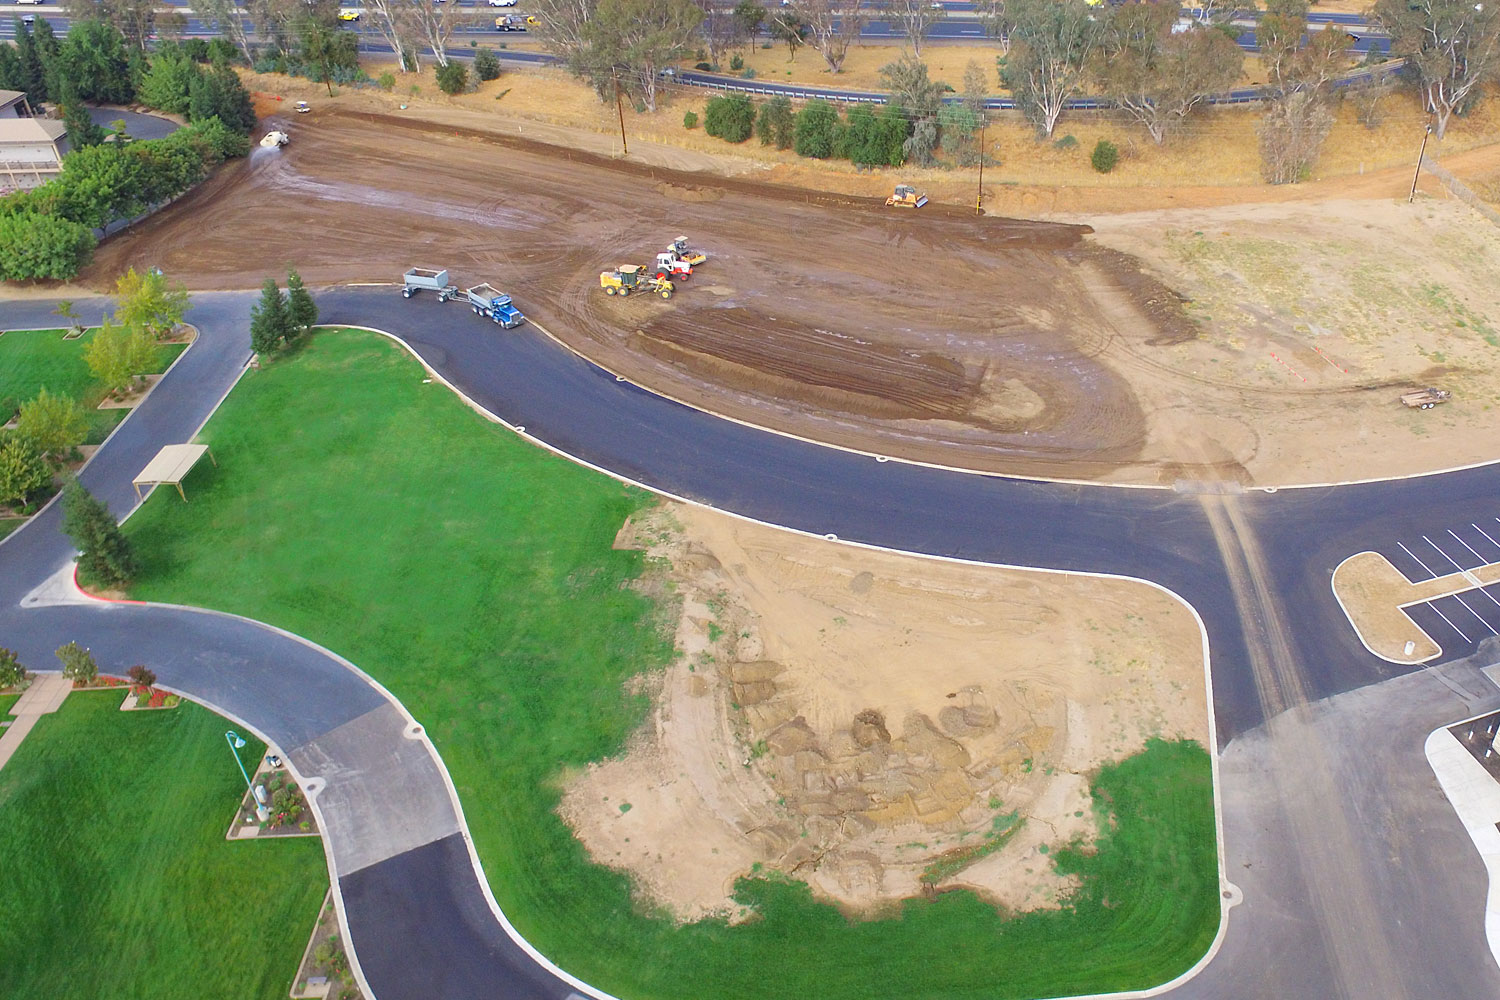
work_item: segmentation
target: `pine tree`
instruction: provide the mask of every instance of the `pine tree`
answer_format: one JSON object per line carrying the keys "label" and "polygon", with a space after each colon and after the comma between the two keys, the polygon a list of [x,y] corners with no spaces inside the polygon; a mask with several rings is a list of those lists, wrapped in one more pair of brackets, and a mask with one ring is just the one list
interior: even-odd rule
{"label": "pine tree", "polygon": [[75,149],[101,144],[104,140],[105,134],[103,129],[93,122],[86,109],[76,96],[76,92],[69,87],[60,101],[63,118],[70,146]]}
{"label": "pine tree", "polygon": [[14,23],[15,30],[14,34],[17,58],[20,66],[23,86],[28,102],[34,108],[39,104],[47,100],[46,74],[43,59],[31,29],[16,16]]}
{"label": "pine tree", "polygon": [[269,354],[285,342],[292,329],[286,300],[273,277],[264,281],[262,299],[253,307],[250,329],[252,349],[263,356]]}
{"label": "pine tree", "polygon": [[312,297],[305,287],[297,271],[293,269],[288,272],[288,283],[287,308],[290,325],[298,334],[305,333],[318,322],[318,309]]}
{"label": "pine tree", "polygon": [[129,581],[135,573],[136,565],[129,541],[121,531],[114,517],[105,505],[91,494],[74,479],[69,481],[64,490],[64,529],[80,551],[79,567],[85,581],[111,586],[121,585]]}

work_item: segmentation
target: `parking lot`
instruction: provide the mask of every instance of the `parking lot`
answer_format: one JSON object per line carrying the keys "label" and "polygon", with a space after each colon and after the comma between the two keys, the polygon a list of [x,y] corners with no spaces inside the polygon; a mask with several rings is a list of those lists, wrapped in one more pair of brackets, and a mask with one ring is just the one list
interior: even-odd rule
{"label": "parking lot", "polygon": [[[1380,546],[1376,549],[1411,581],[1416,583],[1500,562],[1500,516],[1462,525],[1440,526]],[[1442,648],[1444,659],[1469,653],[1480,641],[1500,633],[1500,582],[1406,607],[1405,613]]]}

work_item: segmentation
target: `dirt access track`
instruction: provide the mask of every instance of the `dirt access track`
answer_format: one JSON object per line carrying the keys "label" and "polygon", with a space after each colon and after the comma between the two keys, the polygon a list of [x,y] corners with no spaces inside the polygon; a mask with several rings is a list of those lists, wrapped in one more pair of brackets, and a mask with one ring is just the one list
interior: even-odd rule
{"label": "dirt access track", "polygon": [[[101,247],[86,282],[104,288],[127,264],[160,266],[195,289],[248,288],[292,264],[311,282],[393,281],[409,266],[447,267],[460,285],[489,281],[511,293],[528,316],[600,365],[675,398],[753,423],[878,454],[1021,475],[1154,483],[1213,478],[1269,483],[1321,477],[1311,466],[1332,454],[1351,464],[1388,444],[1394,389],[1428,373],[1395,366],[1349,377],[1335,392],[1266,374],[1267,358],[1201,336],[1178,296],[1127,255],[1091,240],[1089,226],[975,217],[968,210],[933,204],[917,212],[887,209],[877,201],[787,189],[753,180],[675,171],[532,142],[525,137],[331,105],[292,121],[293,142],[282,151],[257,149],[182,201]],[[679,233],[711,257],[673,299],[605,297],[598,286],[599,270],[622,263],[647,263]],[[1361,406],[1381,416],[1338,442]],[[1428,436],[1419,455],[1399,459],[1440,465]],[[477,321],[455,304],[453,323]]]}

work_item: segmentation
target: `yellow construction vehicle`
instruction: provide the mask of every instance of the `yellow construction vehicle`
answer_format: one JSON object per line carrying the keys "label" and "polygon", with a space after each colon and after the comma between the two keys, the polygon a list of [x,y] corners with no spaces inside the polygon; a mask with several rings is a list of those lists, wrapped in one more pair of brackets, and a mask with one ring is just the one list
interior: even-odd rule
{"label": "yellow construction vehicle", "polygon": [[618,268],[600,273],[600,284],[607,295],[627,296],[633,292],[655,292],[665,299],[670,299],[675,291],[670,280],[656,278],[640,265],[622,265]]}
{"label": "yellow construction vehicle", "polygon": [[886,207],[895,207],[919,208],[927,205],[928,199],[925,194],[918,194],[916,188],[910,185],[899,184],[894,187],[894,193],[886,199]]}

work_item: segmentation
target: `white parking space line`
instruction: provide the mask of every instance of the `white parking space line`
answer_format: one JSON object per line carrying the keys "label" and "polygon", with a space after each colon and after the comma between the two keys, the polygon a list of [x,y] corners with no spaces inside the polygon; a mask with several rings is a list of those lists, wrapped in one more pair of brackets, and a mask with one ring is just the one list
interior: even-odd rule
{"label": "white parking space line", "polygon": [[1450,528],[1447,533],[1472,553],[1477,558],[1481,560],[1481,565],[1494,561],[1485,558]]}
{"label": "white parking space line", "polygon": [[1497,549],[1500,549],[1500,542],[1498,542],[1481,528],[1477,524],[1471,523],[1471,526],[1488,540],[1491,544],[1496,545]]}
{"label": "white parking space line", "polygon": [[[1475,611],[1461,595],[1452,595],[1458,602],[1495,635],[1500,635],[1499,631]],[[1466,573],[1463,567],[1427,537],[1423,534],[1422,538],[1461,573]],[[1490,600],[1500,607],[1500,601],[1496,600],[1493,596],[1486,593]]]}
{"label": "white parking space line", "polygon": [[1433,578],[1437,578],[1438,575],[1410,550],[1402,543],[1398,541],[1398,546],[1424,570]]}
{"label": "white parking space line", "polygon": [[1422,606],[1429,608],[1443,619],[1455,632],[1461,636],[1466,643],[1474,642],[1450,619],[1438,608],[1429,602],[1428,604]]}
{"label": "white parking space line", "polygon": [[[1484,562],[1483,557],[1450,529],[1449,534],[1478,558],[1481,559],[1481,566]],[[1500,608],[1500,599],[1498,599],[1486,589],[1482,587],[1478,591],[1485,596],[1494,604]]]}

